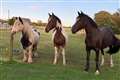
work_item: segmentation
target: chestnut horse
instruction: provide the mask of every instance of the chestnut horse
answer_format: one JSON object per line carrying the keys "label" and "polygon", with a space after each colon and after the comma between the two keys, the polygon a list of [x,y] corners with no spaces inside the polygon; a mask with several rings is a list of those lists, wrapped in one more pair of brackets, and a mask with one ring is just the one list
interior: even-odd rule
{"label": "chestnut horse", "polygon": [[53,39],[52,37],[54,45],[55,53],[53,64],[56,64],[57,62],[57,60],[59,56],[59,54],[62,54],[63,58],[63,65],[66,65],[65,52],[66,38],[65,34],[63,32],[62,24],[60,19],[56,16],[55,17],[54,13],[51,14],[53,15],[49,14],[48,22],[45,29],[45,32],[48,32],[53,29],[54,34],[53,32]]}
{"label": "chestnut horse", "polygon": [[89,63],[90,51],[93,50],[96,52],[96,74],[99,74],[99,51],[101,51],[102,55],[102,60],[101,65],[105,64],[104,63],[104,51],[103,49],[108,47],[110,48],[108,52],[109,53],[111,58],[110,59],[110,66],[113,67],[113,65],[112,54],[117,52],[119,50],[120,46],[120,40],[117,38],[115,36],[113,32],[110,28],[102,27],[103,28],[98,28],[97,24],[87,15],[82,12],[80,12],[82,13],[78,12],[78,16],[77,16],[75,24],[72,27],[72,33],[75,33],[84,28],[86,33],[86,37],[85,41],[87,54],[86,61],[87,59],[85,71],[88,71],[89,69]]}
{"label": "chestnut horse", "polygon": [[18,32],[22,32],[21,45],[22,43],[24,56],[23,58],[23,62],[24,62],[32,63],[33,61],[32,59],[33,55],[33,51],[35,55],[37,48],[37,47],[39,40],[40,33],[35,29],[32,28],[32,24],[31,26],[30,23],[24,20],[21,19],[23,18],[17,17],[12,28],[11,32],[12,36],[16,33]]}

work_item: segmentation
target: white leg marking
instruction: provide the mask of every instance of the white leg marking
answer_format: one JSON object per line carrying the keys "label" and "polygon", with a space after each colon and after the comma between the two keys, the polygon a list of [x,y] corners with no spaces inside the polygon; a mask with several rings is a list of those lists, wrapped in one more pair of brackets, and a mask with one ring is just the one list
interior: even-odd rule
{"label": "white leg marking", "polygon": [[23,53],[23,62],[26,62],[27,60],[27,52],[24,48]]}
{"label": "white leg marking", "polygon": [[95,75],[99,75],[100,74],[99,70],[96,70]]}
{"label": "white leg marking", "polygon": [[58,53],[57,47],[53,48],[55,49],[55,52],[53,64],[56,64],[57,63]]}
{"label": "white leg marking", "polygon": [[110,55],[110,67],[114,67],[112,55]]}
{"label": "white leg marking", "polygon": [[64,47],[63,49],[62,47],[62,51],[63,61],[63,65],[66,65],[65,53]]}
{"label": "white leg marking", "polygon": [[28,54],[28,63],[32,63],[33,62],[32,57],[32,49],[33,48],[29,47]]}
{"label": "white leg marking", "polygon": [[104,65],[104,55],[102,55],[101,67],[102,66]]}

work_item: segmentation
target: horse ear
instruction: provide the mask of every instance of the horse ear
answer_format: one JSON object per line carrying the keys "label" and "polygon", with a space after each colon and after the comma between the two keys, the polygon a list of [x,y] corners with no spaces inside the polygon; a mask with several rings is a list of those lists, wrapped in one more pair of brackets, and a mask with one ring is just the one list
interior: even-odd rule
{"label": "horse ear", "polygon": [[19,21],[23,24],[23,22],[21,18],[22,17],[19,17]]}
{"label": "horse ear", "polygon": [[49,17],[51,17],[51,15],[52,14],[48,13]]}
{"label": "horse ear", "polygon": [[79,17],[81,15],[79,11],[78,12]]}
{"label": "horse ear", "polygon": [[84,14],[81,10],[81,15],[85,15]]}
{"label": "horse ear", "polygon": [[54,15],[53,11],[52,14],[53,15]]}
{"label": "horse ear", "polygon": [[18,17],[19,20],[21,20],[21,17]]}
{"label": "horse ear", "polygon": [[62,30],[61,26],[60,28],[59,26],[60,30],[61,32]]}

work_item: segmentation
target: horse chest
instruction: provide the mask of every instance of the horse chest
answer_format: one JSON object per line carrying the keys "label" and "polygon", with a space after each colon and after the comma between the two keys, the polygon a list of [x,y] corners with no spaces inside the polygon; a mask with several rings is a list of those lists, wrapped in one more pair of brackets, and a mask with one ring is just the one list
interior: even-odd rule
{"label": "horse chest", "polygon": [[101,40],[99,39],[99,35],[98,37],[90,38],[86,37],[85,44],[86,42],[86,46],[93,47],[93,48],[102,46],[99,44],[101,44]]}
{"label": "horse chest", "polygon": [[25,49],[33,43],[29,41],[29,37],[28,37],[25,35],[23,35],[21,39],[21,44],[22,42],[23,49]]}
{"label": "horse chest", "polygon": [[61,32],[60,34],[56,33],[54,36],[53,40],[54,44],[54,46],[65,46],[66,40],[65,42],[65,37]]}

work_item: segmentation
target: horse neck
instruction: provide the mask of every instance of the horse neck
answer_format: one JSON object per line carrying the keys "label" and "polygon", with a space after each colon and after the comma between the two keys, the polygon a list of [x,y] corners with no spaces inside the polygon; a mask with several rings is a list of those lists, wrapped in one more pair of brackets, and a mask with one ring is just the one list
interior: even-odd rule
{"label": "horse neck", "polygon": [[25,25],[22,31],[22,35],[24,35],[24,34],[28,36],[29,38],[31,36],[32,32],[32,28],[30,24],[26,23],[23,25]]}
{"label": "horse neck", "polygon": [[99,30],[97,26],[98,25],[93,25],[88,23],[85,27],[85,31],[87,36],[91,37],[99,32]]}

